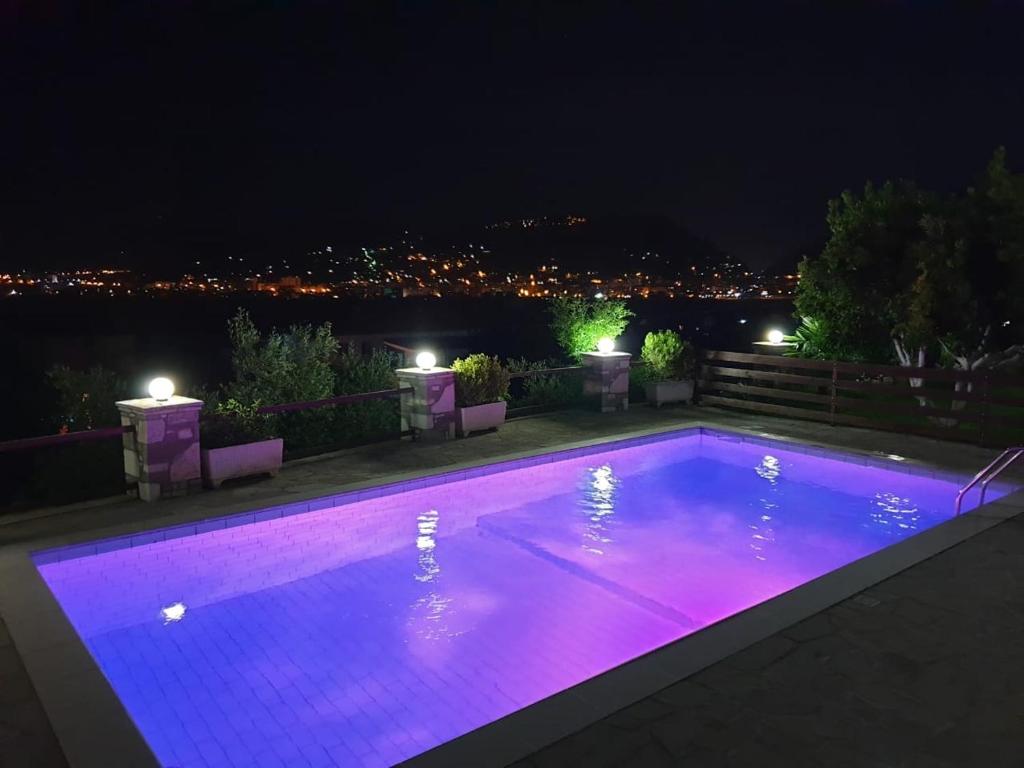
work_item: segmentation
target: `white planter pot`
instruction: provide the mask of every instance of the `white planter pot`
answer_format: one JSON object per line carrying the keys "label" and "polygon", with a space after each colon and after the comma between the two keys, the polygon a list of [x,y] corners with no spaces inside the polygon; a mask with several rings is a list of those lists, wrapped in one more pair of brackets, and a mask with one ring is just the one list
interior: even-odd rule
{"label": "white planter pot", "polygon": [[649,382],[645,385],[645,393],[647,402],[658,407],[667,403],[684,402],[688,403],[692,400],[694,388],[694,381],[666,380],[667,381]]}
{"label": "white planter pot", "polygon": [[465,436],[471,432],[492,429],[501,426],[505,420],[507,404],[504,400],[498,402],[468,407],[456,407],[456,428],[458,436]]}
{"label": "white planter pot", "polygon": [[212,449],[201,449],[201,466],[204,483],[209,487],[218,488],[224,480],[260,474],[276,475],[281,468],[283,457],[283,439],[275,438],[257,442]]}

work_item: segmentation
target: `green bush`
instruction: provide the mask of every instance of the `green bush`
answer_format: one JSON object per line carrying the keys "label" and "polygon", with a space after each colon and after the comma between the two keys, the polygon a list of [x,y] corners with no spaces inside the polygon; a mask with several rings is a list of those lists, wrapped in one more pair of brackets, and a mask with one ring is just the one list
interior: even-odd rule
{"label": "green bush", "polygon": [[[511,407],[548,406],[565,406],[583,402],[581,371],[559,374],[541,374],[522,377],[522,394],[512,400]],[[515,373],[561,367],[562,363],[556,360],[530,361],[524,358],[507,360],[507,366],[510,372]]]}
{"label": "green bush", "polygon": [[[360,393],[396,388],[397,378],[394,371],[402,362],[398,354],[382,349],[374,349],[365,356],[354,343],[341,349],[334,362],[336,383],[334,392],[339,395]],[[331,413],[332,427],[336,442],[342,443],[363,442],[395,436],[400,430],[399,400],[394,398],[339,406],[325,409]]]}
{"label": "green bush", "polygon": [[557,342],[568,356],[578,363],[584,353],[595,351],[599,340],[605,336],[614,339],[623,333],[634,313],[628,309],[623,301],[596,299],[557,298],[552,301],[550,308],[552,319],[550,326]]}
{"label": "green bush", "polygon": [[57,366],[47,371],[46,378],[56,397],[51,426],[55,429],[66,431],[80,431],[121,424],[119,414],[114,402],[128,398],[128,386],[117,374],[97,364],[87,371],[74,370],[66,366]]}
{"label": "green bush", "polygon": [[[826,352],[830,344],[829,336],[819,321],[811,317],[802,317],[800,326],[792,334],[784,337],[784,341],[793,346],[783,351],[785,356],[815,359],[832,359]],[[851,353],[851,357],[856,356]]]}
{"label": "green bush", "polygon": [[468,407],[501,401],[507,399],[509,388],[509,373],[498,358],[479,353],[471,355],[464,359],[457,359],[451,364],[455,374],[455,388],[456,406],[461,407]]}
{"label": "green bush", "polygon": [[201,446],[208,449],[219,448],[256,442],[274,437],[273,419],[258,412],[260,405],[259,400],[249,404],[243,404],[234,399],[230,399],[217,404],[213,410],[203,413],[200,424],[201,436]]}
{"label": "green bush", "polygon": [[655,380],[692,379],[694,374],[694,355],[692,346],[681,338],[677,332],[670,330],[665,330],[647,333],[641,352],[641,357]]}
{"label": "green bush", "polygon": [[328,398],[334,393],[335,375],[331,362],[339,347],[328,322],[316,328],[308,325],[290,327],[285,333],[274,329],[264,337],[256,327],[247,312],[240,310],[227,324],[232,345],[232,364],[235,378],[223,388],[225,397],[235,399],[241,403],[250,404],[258,400],[268,405]]}
{"label": "green bush", "polygon": [[[245,406],[251,406],[255,403],[277,404],[325,399],[335,395],[335,371],[332,365],[338,346],[329,322],[319,326],[292,326],[285,333],[275,329],[265,336],[256,328],[247,312],[241,310],[227,323],[231,341],[234,378],[221,389],[224,400],[233,399]],[[311,446],[329,445],[338,441],[334,428],[332,409],[322,408],[283,414],[272,419],[274,431],[284,439],[287,451],[307,452]]]}

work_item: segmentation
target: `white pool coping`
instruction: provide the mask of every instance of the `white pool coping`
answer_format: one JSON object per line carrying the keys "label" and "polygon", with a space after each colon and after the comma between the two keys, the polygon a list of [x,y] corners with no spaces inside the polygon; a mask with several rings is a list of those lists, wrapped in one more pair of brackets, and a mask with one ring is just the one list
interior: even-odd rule
{"label": "white pool coping", "polygon": [[[336,494],[253,511],[241,509],[227,515],[170,526],[159,526],[154,519],[117,526],[116,535],[97,539],[97,531],[55,537],[0,551],[0,612],[71,768],[150,767],[160,765],[39,573],[34,562],[85,556],[108,549],[130,546],[288,515],[520,467],[611,449],[625,444],[678,437],[692,432],[779,446],[787,450],[962,483],[970,476],[917,461],[858,451],[823,442],[813,443],[758,431],[715,427],[691,426],[657,428],[574,443],[459,467],[443,472],[378,478],[374,482],[339,488]],[[1020,490],[917,534],[475,730],[406,761],[408,766],[503,766],[525,757],[596,721],[680,681],[694,673],[1023,512],[1024,490]]]}

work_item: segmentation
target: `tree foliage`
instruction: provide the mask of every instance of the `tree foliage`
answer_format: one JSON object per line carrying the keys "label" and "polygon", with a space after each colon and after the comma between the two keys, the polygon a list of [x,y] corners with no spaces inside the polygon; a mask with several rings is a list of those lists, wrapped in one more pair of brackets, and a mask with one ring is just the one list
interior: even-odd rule
{"label": "tree foliage", "polygon": [[332,334],[329,322],[315,328],[308,325],[296,325],[283,332],[274,329],[265,336],[258,330],[247,312],[241,310],[227,323],[232,347],[232,364],[235,378],[224,387],[225,397],[246,405],[258,401],[268,405],[328,398],[334,393],[335,377],[332,361],[339,344]]}
{"label": "tree foliage", "polygon": [[634,313],[626,307],[625,302],[616,300],[569,298],[555,298],[550,305],[552,317],[551,328],[557,342],[568,357],[578,362],[584,353],[596,350],[598,340],[604,337],[616,338],[623,333]]}
{"label": "tree foliage", "polygon": [[451,366],[455,373],[455,390],[456,406],[467,407],[497,402],[508,398],[509,388],[509,372],[497,357],[491,357],[485,354],[479,353],[470,355],[463,359],[455,359]]}
{"label": "tree foliage", "polygon": [[923,191],[911,183],[889,182],[879,187],[868,184],[861,196],[848,192],[830,203],[827,220],[830,236],[822,253],[801,262],[796,307],[798,315],[814,319],[817,356],[843,359],[888,361],[894,353],[900,364],[922,366],[944,359],[969,370],[985,363],[991,350],[1019,338],[1024,282],[1024,177],[1008,172],[1003,149],[997,150],[977,185],[960,194],[943,197]]}
{"label": "tree foliage", "polygon": [[114,402],[127,398],[128,387],[125,381],[114,372],[99,365],[85,371],[77,370],[64,366],[57,366],[46,372],[47,381],[56,396],[55,421],[54,427],[66,431],[78,431],[118,425],[121,421]]}
{"label": "tree foliage", "polygon": [[693,347],[674,330],[663,330],[647,333],[641,352],[641,358],[646,364],[653,377],[657,380],[684,380],[693,378],[695,365]]}

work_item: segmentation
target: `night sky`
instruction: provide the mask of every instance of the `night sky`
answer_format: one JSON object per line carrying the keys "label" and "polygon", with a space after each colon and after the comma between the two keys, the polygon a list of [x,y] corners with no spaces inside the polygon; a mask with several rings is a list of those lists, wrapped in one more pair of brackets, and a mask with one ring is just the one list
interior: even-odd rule
{"label": "night sky", "polygon": [[255,247],[290,249],[359,242],[407,228],[446,229],[529,215],[665,214],[756,266],[792,259],[821,241],[826,200],[867,180],[904,176],[941,190],[961,187],[979,172],[996,146],[1006,144],[1013,167],[1024,168],[1024,11],[1009,4],[873,3],[708,3],[637,7],[588,3],[441,3],[149,2],[104,3],[105,11],[41,2],[0,2],[0,257],[9,267],[90,262],[122,252],[129,264]]}

